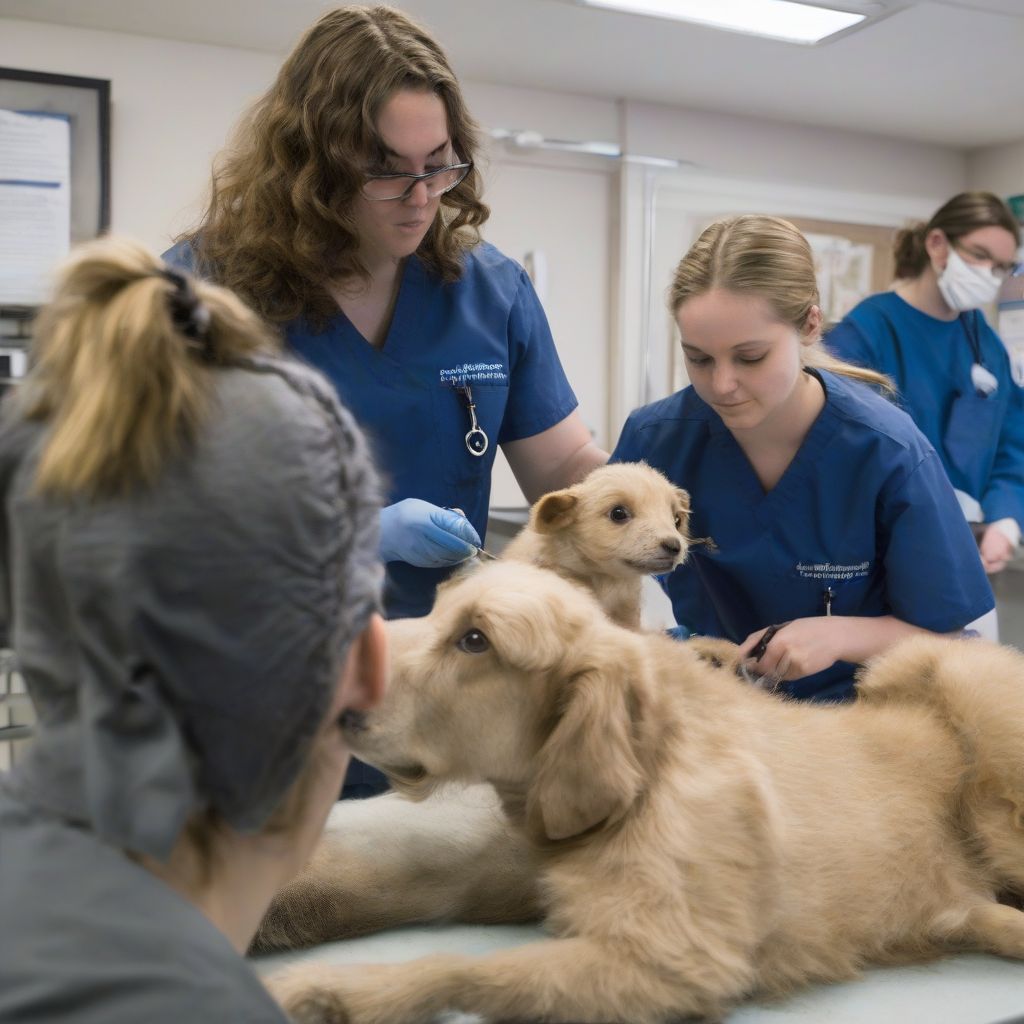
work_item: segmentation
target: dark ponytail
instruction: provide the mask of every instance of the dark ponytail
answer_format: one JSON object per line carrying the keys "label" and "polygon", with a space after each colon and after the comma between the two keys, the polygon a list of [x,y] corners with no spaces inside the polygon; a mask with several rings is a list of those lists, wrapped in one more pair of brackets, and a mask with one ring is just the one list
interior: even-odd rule
{"label": "dark ponytail", "polygon": [[927,224],[919,222],[900,230],[896,235],[894,245],[895,275],[897,279],[912,279],[920,276],[929,265],[929,258],[925,246],[925,239],[932,230],[939,228],[951,243],[978,229],[993,226],[1004,228],[1013,236],[1016,244],[1020,245],[1020,227],[1013,214],[1004,202],[992,193],[983,191],[971,191],[957,194],[937,210]]}

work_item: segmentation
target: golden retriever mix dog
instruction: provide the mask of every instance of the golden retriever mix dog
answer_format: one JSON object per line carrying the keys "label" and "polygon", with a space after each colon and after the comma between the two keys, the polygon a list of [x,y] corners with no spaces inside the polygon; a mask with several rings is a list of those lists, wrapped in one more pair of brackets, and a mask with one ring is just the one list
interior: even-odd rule
{"label": "golden retriever mix dog", "polygon": [[389,623],[393,645],[392,687],[380,711],[344,725],[353,750],[421,793],[443,781],[488,782],[499,796],[509,821],[535,853],[550,940],[480,958],[440,955],[404,964],[346,969],[302,964],[271,978],[267,984],[299,1022],[424,1023],[445,1008],[479,1013],[492,1020],[668,1022],[688,1015],[712,1017],[753,993],[778,993],[804,983],[849,978],[862,966],[973,948],[1024,959],[1024,913],[995,901],[999,891],[1024,891],[1024,664],[1021,654],[982,642],[918,638],[900,644],[865,672],[859,702],[838,708],[784,701],[750,688],[666,637],[629,631],[610,623],[589,594],[553,574],[526,564],[493,563],[442,588],[430,617]]}
{"label": "golden retriever mix dog", "polygon": [[642,579],[646,576],[669,572],[684,561],[691,541],[687,531],[690,507],[688,493],[672,485],[662,474],[643,463],[616,463],[595,469],[575,486],[543,496],[532,507],[528,524],[503,552],[503,558],[537,564],[591,589],[612,620],[632,630],[640,627]]}
{"label": "golden retriever mix dog", "polygon": [[[529,851],[507,828],[492,789],[485,787],[464,792],[448,791],[418,808],[390,794],[368,804],[349,802],[338,806],[309,865],[274,901],[252,946],[258,952],[301,946],[414,922],[453,919],[474,923],[535,920],[539,915]],[[635,630],[640,624],[642,579],[648,574],[667,572],[684,561],[691,542],[688,532],[689,496],[643,462],[600,466],[574,487],[547,494],[534,504],[528,524],[502,554],[504,559],[537,563],[591,590],[612,620]]]}

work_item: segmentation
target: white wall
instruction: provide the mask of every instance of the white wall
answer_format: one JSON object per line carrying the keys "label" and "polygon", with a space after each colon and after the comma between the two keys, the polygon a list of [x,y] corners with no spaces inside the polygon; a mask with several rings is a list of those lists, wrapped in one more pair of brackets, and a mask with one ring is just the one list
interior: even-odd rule
{"label": "white wall", "polygon": [[[546,281],[539,290],[566,373],[579,399],[579,413],[602,447],[615,441],[608,428],[610,308],[613,274],[614,177],[606,166],[592,169],[554,162],[543,165],[494,160],[488,170],[486,195],[493,211],[483,233],[509,255],[523,263],[527,253],[540,251],[547,266]],[[503,458],[499,456],[492,489],[493,506],[521,505],[524,500]]]}
{"label": "white wall", "polygon": [[614,101],[578,95],[496,85],[474,81],[464,81],[463,86],[467,102],[476,119],[486,127],[516,130],[531,129],[551,138],[619,142],[621,130],[620,104]]}
{"label": "white wall", "polygon": [[940,201],[963,189],[966,179],[966,157],[962,150],[853,132],[835,130],[630,101],[624,106],[625,143],[629,152],[692,161],[701,173],[789,183],[809,183],[832,189],[938,197]]}
{"label": "white wall", "polygon": [[1024,139],[1017,142],[975,150],[968,155],[967,167],[968,187],[975,189],[987,189],[1003,197],[1024,194]]}
{"label": "white wall", "polygon": [[263,90],[277,69],[278,60],[272,55],[249,51],[0,18],[0,66],[112,79],[112,230],[134,236],[156,248],[165,248],[171,235],[186,226],[197,211],[208,180],[211,161],[243,107]]}
{"label": "white wall", "polygon": [[[644,230],[643,177],[634,164],[626,174],[616,162],[547,154],[515,153],[494,145],[485,168],[493,214],[484,234],[516,259],[539,247],[549,255],[550,283],[545,303],[562,357],[581,402],[581,412],[602,443],[613,444],[623,414],[640,398],[640,325],[667,281],[659,264],[645,282],[638,270],[650,248]],[[269,83],[281,58],[272,54],[0,18],[0,65],[112,79],[112,227],[161,249],[198,215],[213,159],[241,112]],[[555,138],[620,142],[629,153],[692,160],[703,182],[722,180],[722,202],[734,203],[736,180],[750,183],[745,200],[753,210],[779,188],[828,190],[831,204],[821,210],[838,218],[844,192],[881,196],[909,215],[933,207],[968,184],[968,156],[951,148],[652,104],[616,101],[466,81],[467,100],[477,119],[488,128],[533,129]],[[1019,150],[974,158],[971,173],[1012,175]],[[495,504],[511,504],[520,500],[513,481],[503,468],[496,479]],[[714,195],[702,199],[715,209]]]}
{"label": "white wall", "polygon": [[[274,54],[0,18],[0,63],[7,66],[110,78],[113,82],[113,227],[156,245],[185,224],[206,186],[210,161],[246,104],[261,92],[275,72],[280,58]],[[968,179],[968,157],[958,149],[632,101],[620,105],[608,100],[467,81],[465,92],[476,117],[489,127],[530,128],[559,138],[621,141],[631,153],[691,159],[704,172],[767,180],[814,183],[831,188],[945,198],[964,187]],[[984,177],[992,167],[1008,179],[1024,160],[1024,144],[979,152],[971,160],[971,176]]]}

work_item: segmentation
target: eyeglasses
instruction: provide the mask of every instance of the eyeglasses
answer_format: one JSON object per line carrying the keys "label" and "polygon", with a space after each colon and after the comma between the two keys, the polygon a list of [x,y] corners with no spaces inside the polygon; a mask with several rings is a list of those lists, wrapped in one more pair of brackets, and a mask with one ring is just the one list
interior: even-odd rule
{"label": "eyeglasses", "polygon": [[403,200],[408,197],[418,182],[425,181],[428,198],[435,198],[454,189],[466,178],[473,166],[471,161],[444,166],[421,174],[401,173],[367,175],[361,187],[362,194],[367,200],[376,201]]}
{"label": "eyeglasses", "polygon": [[1004,263],[996,262],[989,252],[982,247],[966,246],[959,242],[953,242],[953,247],[968,257],[970,262],[990,264],[993,275],[1000,280],[1004,280],[1020,272],[1021,265],[1015,262]]}

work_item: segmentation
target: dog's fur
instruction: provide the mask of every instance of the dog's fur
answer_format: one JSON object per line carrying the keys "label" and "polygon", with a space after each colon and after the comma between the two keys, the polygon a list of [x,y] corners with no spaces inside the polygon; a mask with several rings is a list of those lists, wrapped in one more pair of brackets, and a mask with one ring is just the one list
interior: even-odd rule
{"label": "dog's fur", "polygon": [[528,523],[502,554],[505,559],[530,562],[548,569],[591,590],[612,620],[628,628],[637,629],[640,625],[642,578],[669,572],[685,560],[691,541],[688,531],[690,504],[688,493],[674,486],[662,474],[643,463],[618,463],[596,468],[574,487],[546,494],[533,505]]}
{"label": "dog's fur", "polygon": [[[509,832],[492,790],[484,787],[464,796],[446,792],[418,810],[390,794],[367,807],[349,802],[336,808],[322,841],[305,870],[276,897],[253,942],[254,952],[293,948],[415,922],[454,918],[466,922],[527,921],[540,916],[530,857],[525,845]],[[667,572],[685,560],[689,547],[689,495],[644,463],[617,463],[597,468],[571,488],[546,494],[533,505],[528,523],[502,554],[503,559],[537,564],[589,589],[612,619],[632,630],[640,626],[642,579],[653,572]],[[422,882],[416,889],[409,883],[417,876]],[[378,899],[378,887],[390,895]]]}
{"label": "dog's fur", "polygon": [[406,794],[393,792],[365,800],[346,800],[336,804],[313,857],[300,874],[277,894],[250,948],[257,953],[300,948],[416,923],[444,921],[479,924],[522,923],[541,918],[536,859],[529,843],[508,824],[494,790],[486,785],[447,788],[418,803],[408,799],[410,786],[405,784]]}
{"label": "dog's fur", "polygon": [[712,1017],[752,993],[778,993],[808,981],[850,978],[862,965],[924,958],[955,949],[978,949],[1024,959],[1024,913],[995,901],[998,891],[1024,891],[1024,656],[985,642],[918,638],[903,642],[871,665],[860,682],[860,701],[840,708],[782,701],[744,685],[672,640],[615,627],[584,591],[534,566],[491,564],[445,588],[429,618],[390,623],[394,681],[381,710],[346,729],[354,751],[422,794],[441,781],[488,782],[496,789],[511,825],[534,853],[551,940],[482,958],[435,956],[408,964],[346,970],[306,964],[285,972],[269,985],[299,1022],[345,1021],[354,1024],[424,1022],[446,1007],[506,1020],[665,1022],[689,1015]]}

